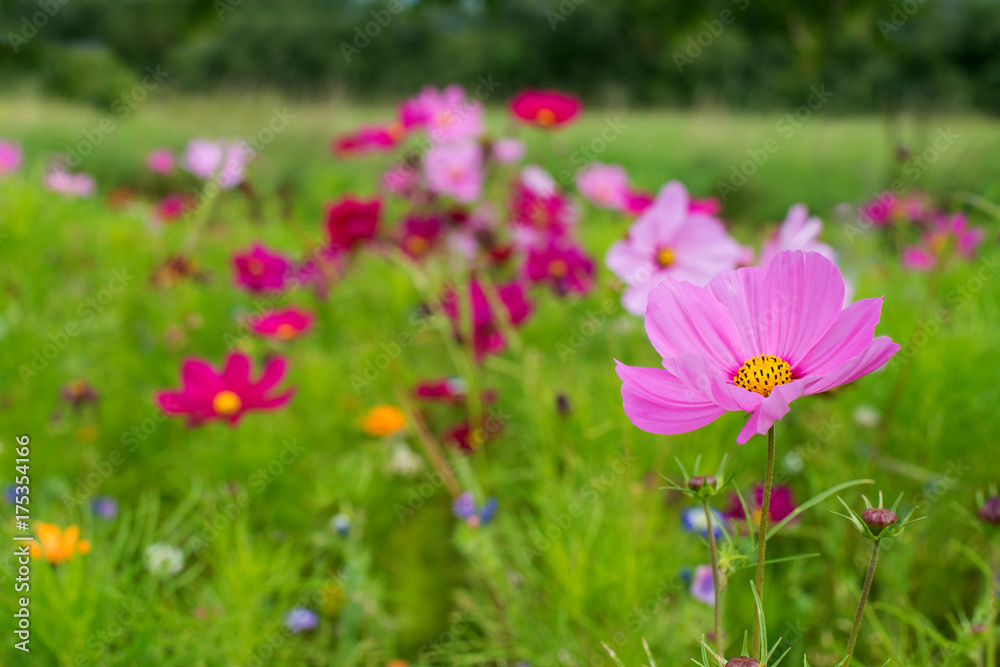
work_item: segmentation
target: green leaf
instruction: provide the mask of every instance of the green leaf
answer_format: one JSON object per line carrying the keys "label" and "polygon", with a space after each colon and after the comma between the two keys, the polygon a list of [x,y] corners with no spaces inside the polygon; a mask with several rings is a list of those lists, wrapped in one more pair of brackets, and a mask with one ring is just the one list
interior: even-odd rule
{"label": "green leaf", "polygon": [[831,488],[815,496],[798,507],[787,517],[780,522],[774,525],[768,532],[767,539],[771,539],[780,529],[810,508],[842,490],[848,488],[864,484],[872,484],[875,480],[867,479],[859,479],[846,482]]}

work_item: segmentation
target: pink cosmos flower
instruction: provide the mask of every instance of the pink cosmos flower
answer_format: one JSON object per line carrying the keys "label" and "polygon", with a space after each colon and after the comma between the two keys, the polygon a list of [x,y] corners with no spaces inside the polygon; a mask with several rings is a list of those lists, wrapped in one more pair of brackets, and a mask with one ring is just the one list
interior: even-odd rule
{"label": "pink cosmos flower", "polygon": [[384,173],[382,179],[382,184],[386,191],[401,197],[408,197],[413,194],[419,181],[420,174],[418,169],[406,164],[393,166]]}
{"label": "pink cosmos flower", "polygon": [[540,167],[529,165],[522,170],[520,181],[515,184],[514,196],[511,206],[513,223],[521,229],[519,239],[523,245],[542,243],[552,236],[562,236],[572,231],[576,223],[577,212],[567,197],[561,194],[551,176]]}
{"label": "pink cosmos flower", "polygon": [[976,250],[985,238],[985,230],[979,227],[970,228],[965,214],[960,212],[950,216],[943,214],[935,214],[932,218],[932,228],[923,235],[920,245],[904,248],[901,259],[905,269],[927,272],[937,267],[953,253],[966,261],[974,259]]}
{"label": "pink cosmos flower", "polygon": [[626,192],[624,210],[629,213],[634,214],[640,214],[646,210],[654,201],[654,197],[648,193],[640,191],[630,190]]}
{"label": "pink cosmos flower", "polygon": [[[516,282],[496,286],[497,294],[506,312],[502,316],[495,313],[477,279],[473,278],[471,284],[473,311],[473,345],[476,358],[480,359],[487,354],[502,352],[507,344],[497,317],[505,317],[511,325],[518,326],[526,320],[532,311],[532,306],[527,298],[526,291],[522,285]],[[465,323],[463,319],[467,306],[468,294],[459,295],[450,290],[442,298],[445,313],[452,323],[456,336],[461,338]]]}
{"label": "pink cosmos flower", "polygon": [[327,230],[331,248],[337,251],[344,250],[353,250],[361,243],[373,239],[377,231],[382,202],[377,198],[367,201],[347,196],[329,206],[327,212]]}
{"label": "pink cosmos flower", "polygon": [[648,295],[655,286],[667,277],[703,286],[721,271],[736,267],[742,253],[742,247],[728,235],[721,221],[710,215],[691,211],[689,197],[683,185],[675,180],[663,186],[654,203],[631,225],[628,238],[611,246],[606,257],[606,264],[627,286],[621,301],[629,312],[640,316],[645,310]]}
{"label": "pink cosmos flower", "polygon": [[161,391],[156,394],[156,402],[165,413],[172,416],[185,415],[191,427],[210,420],[225,420],[234,426],[244,414],[251,410],[271,410],[285,405],[295,392],[291,390],[274,396],[270,391],[284,378],[286,371],[286,361],[278,356],[266,364],[260,378],[256,382],[250,379],[251,365],[250,359],[241,353],[230,354],[222,371],[217,373],[206,361],[199,359],[189,359],[184,362],[181,372],[182,389],[173,391]]}
{"label": "pink cosmos flower", "polygon": [[526,150],[525,144],[520,140],[513,138],[499,138],[492,145],[492,156],[499,162],[503,164],[512,164],[518,162],[524,157]]}
{"label": "pink cosmos flower", "polygon": [[292,263],[282,255],[272,252],[258,244],[248,251],[233,256],[233,262],[236,273],[236,283],[248,291],[255,292],[284,289],[289,272],[292,267]]}
{"label": "pink cosmos flower", "polygon": [[227,189],[237,186],[244,180],[244,173],[249,157],[253,154],[250,148],[244,141],[213,141],[205,139],[195,139],[189,142],[181,162],[181,167],[202,180],[216,180],[220,187]]}
{"label": "pink cosmos flower", "polygon": [[193,204],[190,197],[184,194],[173,193],[165,196],[156,206],[155,216],[156,220],[162,223],[167,223],[175,221],[181,218],[184,214]]}
{"label": "pink cosmos flower", "polygon": [[624,168],[618,165],[608,165],[598,162],[594,162],[581,169],[576,178],[577,188],[584,197],[594,205],[601,208],[616,210],[625,210],[628,206],[628,176]]}
{"label": "pink cosmos flower", "polygon": [[[795,502],[790,486],[775,484],[772,489],[769,508],[769,525],[774,525],[790,516],[798,507]],[[755,524],[759,525],[764,492],[764,487],[761,483],[753,486],[753,493],[751,497],[746,499],[748,508],[752,514],[751,518]],[[745,520],[746,515],[738,497],[734,494],[730,499],[729,507],[727,513],[731,518]]]}
{"label": "pink cosmos flower", "polygon": [[554,129],[565,125],[573,120],[580,112],[582,105],[578,98],[556,91],[527,89],[517,94],[510,103],[510,109],[513,115],[519,120],[542,127]]}
{"label": "pink cosmos flower", "polygon": [[405,102],[401,110],[401,118],[404,128],[422,124],[433,142],[444,143],[477,139],[484,131],[484,108],[480,102],[467,99],[464,91],[461,86],[453,84],[440,91],[428,86],[417,97]]}
{"label": "pink cosmos flower", "polygon": [[162,148],[151,151],[146,158],[146,164],[149,169],[155,173],[163,175],[170,175],[175,170],[175,158],[172,151],[166,148]]}
{"label": "pink cosmos flower", "polygon": [[424,165],[430,190],[439,194],[450,196],[458,202],[469,203],[476,201],[480,196],[483,184],[482,159],[482,148],[476,141],[465,141],[464,142],[435,145],[427,153],[424,160]]}
{"label": "pink cosmos flower", "polygon": [[800,396],[816,394],[852,382],[884,365],[901,348],[888,337],[873,338],[883,299],[864,299],[843,308],[844,282],[838,268],[821,254],[796,251],[779,253],[766,268],[751,267],[722,271],[705,288],[668,277],[650,293],[645,322],[648,337],[663,359],[663,369],[629,367],[617,361],[625,412],[636,426],[651,433],[678,434],[701,428],[729,411],[751,412],[736,442],[744,444],[755,434],[764,434],[789,411],[789,403]]}
{"label": "pink cosmos flower", "polygon": [[0,139],[0,178],[20,169],[23,163],[23,151],[20,145]]}
{"label": "pink cosmos flower", "polygon": [[299,337],[311,327],[314,320],[313,315],[309,312],[293,308],[287,310],[272,312],[252,322],[251,327],[254,332],[262,336],[286,341]]}
{"label": "pink cosmos flower", "polygon": [[96,183],[92,177],[84,173],[71,173],[58,166],[53,168],[43,176],[43,183],[46,188],[54,192],[71,197],[89,197],[93,195],[96,189]]}
{"label": "pink cosmos flower", "polygon": [[803,204],[796,204],[789,209],[785,219],[778,228],[772,238],[764,243],[758,261],[758,265],[766,268],[772,259],[780,252],[788,250],[800,250],[808,252],[817,252],[833,262],[837,262],[837,254],[831,246],[818,240],[823,228],[822,220],[815,216],[809,217],[807,207]]}
{"label": "pink cosmos flower", "polygon": [[412,215],[407,217],[402,226],[403,235],[400,241],[400,246],[406,254],[415,259],[421,258],[430,250],[440,237],[444,230],[443,224],[440,217],[434,215],[425,217]]}
{"label": "pink cosmos flower", "polygon": [[363,125],[353,132],[335,138],[331,145],[331,150],[336,157],[343,159],[354,157],[376,151],[386,151],[395,148],[405,136],[405,129],[398,121],[383,125]]}
{"label": "pink cosmos flower", "polygon": [[527,277],[531,282],[549,284],[560,297],[569,293],[586,294],[592,289],[595,266],[593,260],[578,246],[570,242],[556,238],[551,238],[546,245],[529,248],[524,270]]}

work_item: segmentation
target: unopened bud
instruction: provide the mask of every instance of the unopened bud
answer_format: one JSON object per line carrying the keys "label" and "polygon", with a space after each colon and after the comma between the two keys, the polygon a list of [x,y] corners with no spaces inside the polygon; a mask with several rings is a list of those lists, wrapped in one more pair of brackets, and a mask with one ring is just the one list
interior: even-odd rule
{"label": "unopened bud", "polygon": [[696,476],[689,479],[688,484],[688,488],[694,491],[698,491],[706,486],[715,486],[717,483],[717,477],[710,475],[704,476]]}
{"label": "unopened bud", "polygon": [[894,524],[898,521],[898,516],[892,511],[888,509],[876,508],[867,508],[862,515],[862,519],[874,535],[878,536],[884,529]]}
{"label": "unopened bud", "polygon": [[987,499],[979,511],[979,518],[985,522],[994,525],[1000,525],[1000,496],[995,496]]}
{"label": "unopened bud", "polygon": [[759,662],[755,659],[745,656],[739,656],[730,659],[726,662],[725,667],[759,667]]}

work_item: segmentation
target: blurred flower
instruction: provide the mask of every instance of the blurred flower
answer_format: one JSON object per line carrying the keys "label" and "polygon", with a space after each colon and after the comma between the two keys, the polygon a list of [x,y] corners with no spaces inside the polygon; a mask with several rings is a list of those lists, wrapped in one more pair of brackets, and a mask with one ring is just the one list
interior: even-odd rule
{"label": "blurred flower", "polygon": [[155,213],[155,218],[158,222],[167,223],[175,221],[179,219],[189,210],[191,210],[194,204],[190,197],[184,194],[173,193],[165,196],[157,203]]}
{"label": "blurred flower", "polygon": [[301,607],[295,607],[286,614],[285,621],[286,628],[292,633],[299,633],[316,629],[318,626],[318,615],[311,610]]}
{"label": "blurred flower", "polygon": [[[790,486],[775,484],[772,488],[770,501],[769,526],[783,520],[793,513],[797,507]],[[753,523],[759,524],[761,516],[761,506],[763,502],[764,488],[762,484],[758,484],[753,487],[752,496],[746,499]],[[735,519],[746,520],[746,515],[738,497],[734,494],[730,500],[730,505],[727,511],[728,515]]]}
{"label": "blurred flower", "polygon": [[330,522],[330,529],[345,537],[349,532],[352,524],[350,517],[342,513],[338,513],[331,518]]}
{"label": "blurred flower", "polygon": [[477,142],[471,141],[435,145],[425,154],[424,167],[427,177],[429,190],[438,194],[450,196],[457,202],[468,203],[476,201],[481,194],[483,182],[482,159],[482,147]]}
{"label": "blurred flower", "polygon": [[576,181],[577,188],[584,197],[597,207],[614,210],[624,210],[628,208],[628,176],[623,166],[615,165],[608,165],[598,162],[592,162],[581,169],[577,174]]}
{"label": "blurred flower", "polygon": [[736,439],[742,445],[756,434],[766,434],[776,421],[788,414],[790,402],[804,395],[818,394],[854,381],[882,366],[901,348],[888,337],[873,338],[883,299],[865,299],[843,307],[845,285],[837,267],[819,254],[797,251],[780,253],[765,270],[753,267],[721,272],[704,288],[669,277],[652,290],[645,320],[646,332],[663,361],[663,368],[637,368],[618,363],[625,412],[635,425],[652,433],[677,434],[699,429],[729,411],[752,412]]}
{"label": "blurred flower", "polygon": [[179,391],[161,391],[156,394],[156,402],[165,413],[172,416],[186,415],[190,427],[208,420],[227,420],[234,426],[246,412],[253,410],[272,410],[284,406],[294,396],[294,389],[278,395],[269,393],[285,376],[287,365],[283,357],[274,357],[266,364],[260,378],[256,382],[250,379],[251,364],[250,359],[242,353],[233,353],[228,356],[224,369],[220,372],[215,371],[208,363],[200,359],[189,359],[184,362],[181,373],[183,388]]}
{"label": "blurred flower", "polygon": [[145,551],[143,555],[144,564],[147,569],[154,577],[163,579],[177,575],[183,569],[185,557],[182,550],[178,547],[161,542],[150,544]]}
{"label": "blurred flower", "polygon": [[195,139],[189,142],[181,161],[181,167],[202,180],[215,180],[221,188],[228,189],[243,183],[246,165],[253,151],[243,140],[227,140],[213,141],[205,139]]}
{"label": "blurred flower", "polygon": [[23,151],[20,145],[0,139],[0,178],[1,178],[20,169],[23,163]]}
{"label": "blurred flower", "polygon": [[57,193],[73,197],[91,197],[96,190],[96,183],[92,177],[83,173],[71,173],[59,166],[54,166],[43,176],[43,183],[46,188]]}
{"label": "blurred flower", "polygon": [[691,199],[689,207],[690,212],[695,213],[702,213],[713,216],[717,216],[722,211],[722,203],[718,198],[710,197],[698,199]]}
{"label": "blurred flower", "polygon": [[419,259],[428,253],[443,233],[444,227],[440,217],[434,215],[426,216],[408,215],[402,226],[403,234],[399,244],[406,254],[415,259]]}
{"label": "blurred flower", "polygon": [[715,602],[715,594],[712,567],[709,565],[700,565],[695,568],[693,579],[689,590],[692,596],[699,601],[710,606],[714,606]]}
{"label": "blurred flower", "polygon": [[[471,291],[473,334],[472,344],[477,359],[481,359],[485,354],[498,353],[505,349],[507,343],[497,317],[504,317],[511,326],[517,326],[526,321],[532,311],[532,305],[528,300],[523,286],[515,282],[496,287],[497,295],[505,311],[502,315],[494,311],[479,282],[474,277],[468,286]],[[443,298],[445,313],[450,320],[457,337],[462,338],[465,325],[462,314],[468,310],[469,294],[458,295],[449,289]]]}
{"label": "blurred flower", "polygon": [[579,113],[582,107],[581,102],[576,97],[552,90],[540,90],[526,89],[517,94],[510,103],[510,109],[513,115],[520,120],[547,128],[555,128],[563,126],[573,120]]}
{"label": "blurred flower", "polygon": [[467,387],[464,379],[457,377],[452,377],[435,380],[430,380],[418,383],[415,387],[413,393],[416,398],[428,401],[436,401],[456,405],[464,405],[466,398]]}
{"label": "blurred flower", "polygon": [[981,520],[992,525],[1000,525],[1000,496],[994,496],[987,499],[979,510],[978,515]]}
{"label": "blurred flower", "polygon": [[404,477],[411,477],[422,471],[425,467],[425,462],[421,457],[411,450],[405,442],[399,441],[392,444],[392,450],[386,468],[388,472]]}
{"label": "blurred flower", "polygon": [[920,245],[904,248],[902,258],[904,268],[925,272],[934,269],[953,254],[967,261],[974,259],[977,248],[987,236],[982,228],[970,228],[965,214],[960,212],[949,216],[940,213],[933,217],[930,229],[923,235]]}
{"label": "blurred flower", "polygon": [[285,341],[299,337],[311,327],[314,319],[312,313],[294,308],[290,308],[285,310],[273,312],[253,321],[250,328],[259,335]]}
{"label": "blurred flower", "polygon": [[405,136],[405,130],[400,123],[393,122],[382,125],[363,125],[353,132],[335,138],[331,145],[331,150],[336,157],[343,159],[354,157],[376,151],[386,151],[395,148]]}
{"label": "blurred flower", "polygon": [[453,511],[455,516],[463,520],[472,527],[478,527],[488,525],[494,517],[498,508],[497,498],[489,497],[482,505],[477,507],[474,497],[471,492],[463,492],[453,501]]}
{"label": "blurred flower", "polygon": [[646,303],[652,289],[667,277],[702,287],[723,270],[736,268],[742,248],[726,231],[721,221],[707,214],[691,212],[689,195],[681,183],[673,181],[663,187],[653,204],[632,224],[627,238],[612,245],[606,256],[606,265],[628,286],[622,297],[623,306],[634,315],[642,315],[646,310]]}
{"label": "blurred flower", "polygon": [[407,424],[404,414],[396,407],[389,405],[379,405],[369,410],[365,417],[362,426],[363,431],[371,436],[386,437],[395,434],[406,428]]}
{"label": "blurred flower", "polygon": [[345,250],[353,250],[361,243],[372,239],[376,234],[382,202],[377,198],[366,201],[348,196],[342,198],[328,207],[326,226],[330,243],[330,248],[336,251]]}
{"label": "blurred flower", "polygon": [[[708,534],[708,527],[704,509],[702,506],[697,506],[686,509],[681,516],[681,521],[682,525],[685,530],[702,536],[707,538]],[[711,508],[714,536],[718,539],[724,535],[728,517],[719,511]]]}
{"label": "blurred flower", "polygon": [[81,379],[74,379],[61,387],[59,395],[75,409],[81,409],[84,405],[98,402],[99,397],[94,387],[85,380]]}
{"label": "blurred flower", "polygon": [[529,165],[522,170],[520,181],[515,184],[513,199],[511,203],[511,212],[514,224],[519,227],[520,237],[525,245],[544,243],[552,236],[562,236],[568,234],[576,224],[576,211],[568,198],[559,193],[550,175],[539,167]]}
{"label": "blurred flower", "polygon": [[258,244],[246,252],[234,255],[233,262],[236,273],[236,284],[251,292],[260,292],[270,290],[280,290],[284,288],[292,265],[291,260]]}
{"label": "blurred flower", "polygon": [[492,143],[491,155],[501,164],[512,164],[520,161],[524,156],[526,152],[526,148],[524,142],[518,139],[512,138],[500,138]]}
{"label": "blurred flower", "polygon": [[465,92],[460,86],[453,84],[440,91],[428,86],[411,103],[409,108],[414,118],[421,118],[423,125],[432,141],[436,143],[446,143],[474,139],[480,136],[485,129],[483,104],[475,100],[467,100]]}
{"label": "blurred flower", "polygon": [[88,541],[79,539],[80,533],[78,526],[70,525],[64,530],[57,525],[38,521],[35,525],[35,532],[37,539],[30,544],[30,555],[34,558],[45,558],[49,563],[58,564],[72,558],[77,554],[84,555],[90,553],[90,545]]}
{"label": "blurred flower", "polygon": [[502,428],[502,424],[494,423],[492,428],[481,428],[473,431],[468,420],[463,420],[446,431],[442,438],[444,443],[456,449],[464,454],[471,454],[486,445]]}
{"label": "blurred flower", "polygon": [[549,285],[558,295],[563,296],[570,293],[587,294],[593,287],[595,266],[593,261],[582,248],[569,241],[553,237],[543,246],[534,246],[529,248],[524,268],[525,275],[532,283],[543,283]]}
{"label": "blurred flower", "polygon": [[146,166],[155,173],[163,175],[168,175],[174,172],[175,166],[175,157],[171,150],[165,148],[161,148],[152,151],[146,155]]}
{"label": "blurred flower", "polygon": [[94,514],[106,520],[113,520],[118,516],[119,510],[119,506],[117,500],[113,497],[104,495],[93,498],[91,502],[91,508]]}
{"label": "blurred flower", "polygon": [[772,238],[764,243],[756,265],[766,268],[771,261],[779,252],[791,250],[800,250],[808,252],[816,252],[833,262],[837,263],[837,254],[831,246],[818,240],[823,228],[822,220],[817,216],[809,217],[807,207],[802,204],[796,204],[789,208],[785,219],[775,232]]}
{"label": "blurred flower", "polygon": [[398,196],[407,197],[411,195],[416,188],[419,181],[420,173],[418,169],[407,164],[396,165],[387,170],[383,175],[382,180],[383,187],[389,192]]}
{"label": "blurred flower", "polygon": [[856,407],[852,413],[852,419],[858,425],[867,428],[874,428],[878,426],[881,418],[880,412],[875,408],[867,404],[863,404]]}
{"label": "blurred flower", "polygon": [[629,190],[625,194],[624,210],[629,213],[636,214],[640,214],[646,210],[654,201],[654,196],[649,193],[639,191]]}

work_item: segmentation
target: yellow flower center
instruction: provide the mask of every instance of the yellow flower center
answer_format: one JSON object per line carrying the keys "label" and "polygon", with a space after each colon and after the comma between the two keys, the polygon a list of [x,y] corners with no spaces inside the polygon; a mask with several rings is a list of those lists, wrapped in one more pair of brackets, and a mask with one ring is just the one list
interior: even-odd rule
{"label": "yellow flower center", "polygon": [[265,269],[263,262],[259,259],[253,258],[248,261],[247,266],[247,270],[250,274],[255,276],[259,276],[263,274]]}
{"label": "yellow flower center", "polygon": [[226,416],[231,416],[240,410],[242,406],[242,400],[236,393],[228,390],[223,390],[216,394],[212,403],[213,410],[219,415]]}
{"label": "yellow flower center", "polygon": [[418,236],[411,236],[406,241],[407,248],[413,255],[418,256],[422,255],[428,248],[429,244],[425,238]]}
{"label": "yellow flower center", "polygon": [[559,278],[566,276],[568,272],[568,267],[565,261],[559,259],[555,259],[550,262],[548,268],[550,275],[554,277]]}
{"label": "yellow flower center", "polygon": [[675,255],[671,249],[665,247],[658,250],[656,257],[657,262],[660,266],[665,268],[671,266],[675,260]]}
{"label": "yellow flower center", "polygon": [[553,125],[556,121],[555,113],[549,109],[540,109],[536,114],[535,118],[538,123],[546,126]]}
{"label": "yellow flower center", "polygon": [[767,397],[775,386],[788,383],[792,380],[790,364],[775,355],[760,355],[748,359],[740,368],[733,380],[736,385]]}
{"label": "yellow flower center", "polygon": [[[291,324],[285,323],[281,323],[275,330],[275,335],[282,340],[289,340],[295,337],[296,333],[296,329]],[[218,395],[215,399],[218,400]],[[237,401],[239,400],[237,396]]]}

